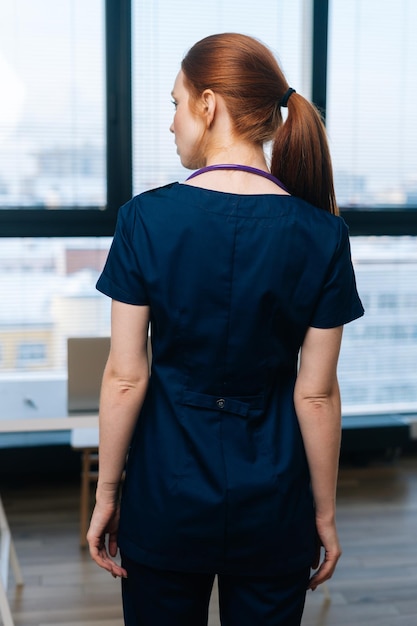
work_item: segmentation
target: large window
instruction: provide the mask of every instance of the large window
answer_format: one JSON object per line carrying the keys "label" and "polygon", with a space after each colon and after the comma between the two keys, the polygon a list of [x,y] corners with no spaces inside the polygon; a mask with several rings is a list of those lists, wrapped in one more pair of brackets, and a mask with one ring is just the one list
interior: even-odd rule
{"label": "large window", "polygon": [[0,236],[88,235],[93,234],[107,235],[113,232],[117,208],[131,196],[130,4],[116,0],[10,0],[0,3],[0,82],[2,87],[0,103]]}

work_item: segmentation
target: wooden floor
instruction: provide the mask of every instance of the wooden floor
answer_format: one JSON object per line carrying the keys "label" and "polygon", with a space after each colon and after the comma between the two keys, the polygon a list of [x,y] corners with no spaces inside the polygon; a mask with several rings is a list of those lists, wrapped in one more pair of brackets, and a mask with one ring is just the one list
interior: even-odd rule
{"label": "wooden floor", "polygon": [[[308,593],[303,626],[417,626],[417,458],[402,458],[391,463],[375,462],[365,468],[343,467],[340,474],[339,501],[339,528],[344,551],[337,573],[329,585],[330,601],[320,589]],[[92,563],[87,554],[78,548],[78,482],[66,481],[49,485],[42,482],[1,486],[2,499],[8,516],[26,584],[18,591],[11,576],[8,593],[16,626],[122,626],[119,583]],[[210,610],[210,626],[219,625],[215,591]]]}

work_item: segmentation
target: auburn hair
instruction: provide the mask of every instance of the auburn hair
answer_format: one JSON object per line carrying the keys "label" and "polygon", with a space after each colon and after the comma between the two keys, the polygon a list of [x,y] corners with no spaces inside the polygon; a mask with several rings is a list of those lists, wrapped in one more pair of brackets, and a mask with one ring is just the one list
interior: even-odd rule
{"label": "auburn hair", "polygon": [[237,33],[224,33],[206,37],[192,46],[182,61],[181,68],[192,99],[196,101],[205,89],[210,89],[222,96],[231,118],[235,133],[248,141],[262,145],[266,142],[272,141],[271,173],[282,181],[290,193],[334,214],[338,214],[334,190],[332,167],[325,128],[318,110],[306,99],[297,93],[292,93],[288,101],[288,113],[285,123],[282,116],[280,102],[289,87],[285,77],[272,52],[257,39]]}

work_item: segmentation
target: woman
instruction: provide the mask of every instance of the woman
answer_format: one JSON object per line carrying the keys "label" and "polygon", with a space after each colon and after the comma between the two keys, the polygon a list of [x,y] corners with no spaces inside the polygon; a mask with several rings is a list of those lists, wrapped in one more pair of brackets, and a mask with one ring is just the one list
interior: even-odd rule
{"label": "woman", "polygon": [[[183,166],[195,171],[188,180],[140,194],[121,209],[113,245],[97,288],[112,298],[112,346],[103,379],[100,413],[100,467],[95,506],[87,538],[94,561],[121,580],[126,625],[204,626],[207,622],[208,603],[215,574],[218,578],[222,626],[290,626],[300,624],[307,587],[313,589],[331,577],[341,553],[335,522],[335,498],[340,437],[340,401],[336,370],[343,325],[363,314],[351,262],[347,226],[337,214],[330,161],[324,128],[315,107],[289,87],[271,52],[256,40],[236,33],[211,36],[194,45],[184,59],[172,93],[176,113],[171,128]],[[153,359],[150,380],[148,376],[147,339],[151,324]],[[267,167],[263,145],[273,140],[271,171]],[[120,508],[119,487],[128,450],[128,460]],[[113,561],[119,546],[123,564]],[[283,123],[281,107],[288,107],[287,120]],[[310,579],[310,567],[318,568]],[[320,561],[320,543],[325,557]]]}

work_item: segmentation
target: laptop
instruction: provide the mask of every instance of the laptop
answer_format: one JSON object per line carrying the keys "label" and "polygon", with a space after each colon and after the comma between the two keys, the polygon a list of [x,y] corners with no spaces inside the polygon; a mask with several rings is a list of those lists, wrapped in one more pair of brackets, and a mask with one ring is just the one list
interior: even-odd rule
{"label": "laptop", "polygon": [[67,392],[67,408],[69,414],[81,413],[98,412],[101,383],[104,369],[110,351],[110,337],[69,337],[67,341],[67,371],[68,375]]}

